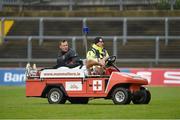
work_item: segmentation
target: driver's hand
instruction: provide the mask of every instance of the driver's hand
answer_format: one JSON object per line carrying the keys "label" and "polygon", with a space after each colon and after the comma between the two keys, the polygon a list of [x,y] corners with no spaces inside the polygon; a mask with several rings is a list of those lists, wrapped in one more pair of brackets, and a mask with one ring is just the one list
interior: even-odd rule
{"label": "driver's hand", "polygon": [[105,67],[105,63],[104,59],[100,59],[99,62],[102,67]]}
{"label": "driver's hand", "polygon": [[106,57],[104,57],[103,60],[105,61],[110,57],[108,56]]}

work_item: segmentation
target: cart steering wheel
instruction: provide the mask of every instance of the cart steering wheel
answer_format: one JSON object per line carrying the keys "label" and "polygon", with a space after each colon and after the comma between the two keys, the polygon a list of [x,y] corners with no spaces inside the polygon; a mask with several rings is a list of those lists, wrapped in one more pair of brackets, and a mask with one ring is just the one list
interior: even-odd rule
{"label": "cart steering wheel", "polygon": [[116,60],[116,56],[110,56],[106,61],[106,66],[108,67],[113,65],[113,64]]}

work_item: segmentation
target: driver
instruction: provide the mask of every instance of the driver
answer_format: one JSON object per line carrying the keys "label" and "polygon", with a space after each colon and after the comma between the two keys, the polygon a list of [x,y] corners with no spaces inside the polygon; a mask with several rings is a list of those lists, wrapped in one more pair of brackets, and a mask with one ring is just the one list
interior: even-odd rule
{"label": "driver", "polygon": [[62,66],[65,67],[73,68],[79,66],[80,64],[80,59],[78,55],[77,54],[73,49],[69,48],[68,43],[68,41],[67,40],[63,40],[59,42],[59,53],[57,59],[57,65],[53,67],[55,68],[62,67]]}
{"label": "driver", "polygon": [[89,74],[104,74],[104,68],[106,63],[105,62],[109,56],[108,52],[107,51],[104,47],[104,42],[102,37],[97,37],[94,39],[94,43],[91,48],[87,53],[86,57],[87,61],[86,62],[86,66],[89,71]]}

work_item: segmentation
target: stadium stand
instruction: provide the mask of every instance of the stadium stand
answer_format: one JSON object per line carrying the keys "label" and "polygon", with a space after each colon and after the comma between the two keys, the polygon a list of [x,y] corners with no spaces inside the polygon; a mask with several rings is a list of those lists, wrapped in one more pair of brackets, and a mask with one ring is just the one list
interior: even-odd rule
{"label": "stadium stand", "polygon": [[27,35],[31,36],[34,35],[38,35],[38,21],[15,21],[15,24],[11,27],[13,28],[9,31],[8,35],[16,36],[19,35],[24,36],[22,35]]}
{"label": "stadium stand", "polygon": [[[12,58],[16,58],[16,61],[12,62],[13,59],[11,59],[8,66],[25,66],[27,59],[41,59],[46,60],[43,62],[35,60],[39,65],[46,66],[50,66],[54,65],[58,50],[57,48],[59,38],[48,38],[39,41],[39,37],[47,36],[54,37],[58,36],[69,37],[70,44],[74,47],[79,54],[81,58],[85,58],[85,50],[82,39],[83,35],[82,30],[83,24],[83,20],[61,20],[53,19],[59,16],[67,17],[68,15],[73,17],[80,16],[88,16],[85,11],[93,10],[94,12],[89,15],[94,17],[101,16],[110,17],[112,16],[121,18],[122,16],[134,16],[134,14],[128,14],[128,11],[124,14],[122,14],[122,10],[145,10],[149,9],[153,10],[161,9],[159,5],[168,5],[167,9],[173,10],[176,5],[177,0],[128,0],[90,0],[86,1],[82,0],[11,0],[1,0],[0,2],[1,14],[19,16],[32,16],[32,17],[24,19],[14,19],[14,22],[6,36],[1,36],[1,38],[5,37],[6,42],[0,45],[0,66],[4,66],[5,60]],[[180,44],[179,39],[170,39],[160,38],[157,52],[157,44],[155,40],[155,37],[179,36],[180,32],[180,23],[179,18],[171,20],[168,19],[168,26],[165,25],[166,17],[159,20],[155,20],[149,19],[152,16],[141,20],[128,19],[126,23],[127,28],[125,30],[123,20],[125,19],[117,20],[96,20],[87,20],[86,23],[90,30],[88,41],[88,48],[92,42],[92,37],[97,36],[106,36],[106,47],[111,55],[116,54],[118,58],[117,65],[125,67],[163,67],[169,67],[171,66],[176,67],[180,66],[180,63],[176,61],[180,58]],[[40,28],[40,17],[34,19],[33,16],[41,16],[38,14],[40,10],[46,10],[46,14],[51,14],[48,10],[62,10],[65,12],[60,14],[60,11],[55,15],[55,12],[50,15],[51,19],[44,18]],[[20,9],[21,14],[13,12],[9,14],[3,13],[3,11],[13,11],[16,9]],[[106,12],[98,13],[98,11],[105,11],[107,10],[114,10],[113,14],[106,14]],[[170,16],[164,12],[161,15],[161,10],[156,16]],[[33,46],[29,46],[28,37],[33,37],[31,41]],[[71,10],[76,13],[76,10],[80,10],[79,14],[72,14]],[[116,44],[113,37],[117,36],[122,37],[117,39]],[[74,44],[73,45],[72,37],[77,37]],[[141,38],[125,38],[130,36],[141,37]],[[166,61],[161,61],[161,59],[171,59],[170,62]],[[177,10],[170,15],[177,16]],[[26,14],[21,11],[28,11],[32,14]],[[30,49],[33,55],[29,55],[29,50]],[[142,62],[144,59],[149,59],[149,61]],[[117,51],[114,50],[114,46],[117,46]],[[147,15],[142,12],[142,16],[148,16]],[[152,15],[157,13],[153,11],[151,15]],[[7,37],[18,37],[11,39]],[[25,38],[18,39],[19,36]],[[130,59],[134,62],[126,61]],[[4,18],[1,17],[1,23]],[[127,33],[123,32],[127,29]],[[137,61],[141,58],[141,62]],[[149,38],[142,38],[144,36]],[[155,60],[160,59],[158,62]],[[4,58],[4,62],[2,62]]]}
{"label": "stadium stand", "polygon": [[169,40],[169,42],[167,46],[164,45],[164,41],[160,41],[160,58],[172,58],[170,59],[175,58],[180,58],[180,40]]}
{"label": "stadium stand", "polygon": [[47,40],[42,44],[44,45],[39,46],[39,44],[37,40],[33,40],[35,41],[32,41],[32,58],[55,58],[57,57],[58,45],[58,41],[54,40],[56,41],[52,40]]}
{"label": "stadium stand", "polygon": [[[156,56],[156,44],[155,40],[149,39],[128,39],[125,45],[122,39],[117,39],[117,56],[119,60],[128,59],[154,59]],[[50,21],[44,20],[44,32],[43,32],[45,36],[82,36],[82,21],[70,21],[64,20],[56,21]],[[138,20],[133,21],[128,21],[127,26],[127,35],[134,36],[164,36],[164,21],[155,21],[147,20],[149,21]],[[123,21],[95,21],[91,21],[87,21],[87,24],[90,29],[89,36],[123,36]],[[58,39],[45,39],[42,45],[39,45],[38,39],[32,39],[32,58],[55,59],[57,55],[58,49]],[[0,48],[0,58],[27,58],[27,40],[20,40],[9,40],[3,44]],[[8,36],[39,36],[39,22],[36,20],[25,20],[27,21],[19,20],[15,20],[14,24],[8,34]],[[168,41],[168,45],[165,45],[165,40],[161,39],[159,42],[159,58],[169,59],[173,59],[180,58],[180,41],[178,40],[171,39]],[[180,31],[179,24],[179,20],[169,21],[169,29],[172,31],[168,33],[171,35],[178,36]],[[76,50],[79,54],[81,58],[85,58],[85,49],[83,45],[82,39],[76,39],[75,46]],[[107,50],[109,51],[110,55],[113,55],[113,39],[107,38],[109,39],[105,39],[106,45]],[[167,65],[160,63],[157,65],[153,62],[145,62],[141,65],[144,67],[155,66],[161,65],[167,67],[172,64],[168,63]],[[136,64],[123,62],[126,64],[122,64],[120,61],[119,65],[127,67],[128,66],[141,66],[137,63]],[[39,65],[54,65],[56,61],[51,61],[53,62],[39,63]],[[92,39],[88,39],[88,48],[92,43]],[[178,67],[180,63],[176,63],[176,67]],[[26,62],[19,62],[24,64]],[[71,42],[71,39],[67,39]]]}
{"label": "stadium stand", "polygon": [[44,34],[45,35],[49,35],[64,36],[75,36],[73,35],[77,36],[81,36],[82,34],[82,22],[80,21],[45,21],[44,24],[44,29],[45,27]]}
{"label": "stadium stand", "polygon": [[[82,34],[82,22],[80,21],[45,21],[44,24],[44,35],[49,36],[47,35],[64,36],[73,36],[73,35],[77,36],[81,36]],[[139,20],[141,21],[128,21],[128,35],[133,35],[131,36],[138,35],[155,35],[159,36],[164,35],[164,21],[153,21],[149,20],[147,21],[143,21]],[[91,31],[89,34],[91,36],[95,36],[99,35],[106,36],[119,36],[123,34],[123,22],[121,21],[105,21],[101,20],[103,21],[87,21],[87,24]],[[38,35],[39,29],[39,25],[38,21],[16,21],[9,33],[10,36],[25,35],[29,35],[33,36]],[[170,23],[170,29],[174,29],[169,33],[173,35],[177,35],[180,34],[175,32],[178,32],[180,28],[176,27],[173,26],[173,25],[177,23],[177,26],[179,21]]]}
{"label": "stadium stand", "polygon": [[0,58],[10,58],[8,59],[13,58],[27,58],[27,41],[25,40],[14,40],[12,41],[8,41],[2,45],[0,47]]}

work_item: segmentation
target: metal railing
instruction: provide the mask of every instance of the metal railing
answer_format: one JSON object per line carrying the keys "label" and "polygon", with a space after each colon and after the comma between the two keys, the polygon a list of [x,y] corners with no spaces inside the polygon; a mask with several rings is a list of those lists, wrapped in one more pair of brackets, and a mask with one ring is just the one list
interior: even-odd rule
{"label": "metal railing", "polygon": [[170,9],[173,10],[174,10],[174,5],[176,4],[176,0],[143,0],[1,0],[0,3],[2,5],[15,5],[21,7],[23,6],[21,5],[41,5],[58,6],[67,6],[71,12],[71,9],[72,11],[74,7],[81,6],[114,6],[119,6],[119,10],[123,10],[124,8],[124,6],[131,5],[131,6],[140,5],[154,5],[162,3],[166,3],[170,5]]}
{"label": "metal railing", "polygon": [[[122,44],[125,45],[128,41],[128,39],[137,40],[137,39],[148,40],[155,40],[155,57],[153,58],[142,59],[136,58],[130,59],[122,58],[117,60],[117,62],[153,62],[157,64],[160,62],[179,62],[180,60],[180,59],[170,59],[160,58],[159,55],[159,40],[163,39],[164,41],[165,39],[165,45],[169,45],[168,44],[169,39],[179,39],[180,41],[180,36],[170,36],[169,33],[169,27],[170,27],[168,23],[170,20],[180,20],[180,17],[112,17],[85,17],[87,18],[79,17],[75,17],[69,18],[59,17],[53,18],[55,17],[0,17],[2,25],[1,27],[1,31],[0,38],[3,40],[7,40],[5,39],[12,40],[19,39],[26,40],[28,41],[27,48],[27,58],[18,59],[16,58],[10,58],[12,59],[6,58],[0,58],[0,62],[53,62],[57,59],[53,58],[52,59],[46,58],[44,59],[40,58],[38,59],[32,58],[32,40],[37,40],[39,41],[39,45],[41,45],[45,39],[59,40],[60,39],[71,39],[72,41],[72,48],[76,50],[76,40],[81,40],[85,37],[83,35],[81,36],[47,36],[43,34],[44,28],[44,21],[80,21],[82,22],[82,26],[88,26],[86,21],[122,21],[123,23],[123,32],[122,36],[101,36],[105,39],[113,39],[113,44],[112,48],[113,48],[112,53],[117,56],[117,40],[122,40]],[[39,22],[39,34],[36,36],[4,36],[4,26],[3,24],[5,20],[20,20],[24,21],[29,20],[38,20]],[[160,21],[158,20],[164,21],[164,26],[165,30],[164,31],[164,35],[143,36],[130,36],[129,37],[127,28],[128,26],[128,22],[131,21],[139,21],[137,20],[146,21],[152,20],[156,21]],[[97,36],[88,36],[88,39],[92,39],[96,37]]]}

